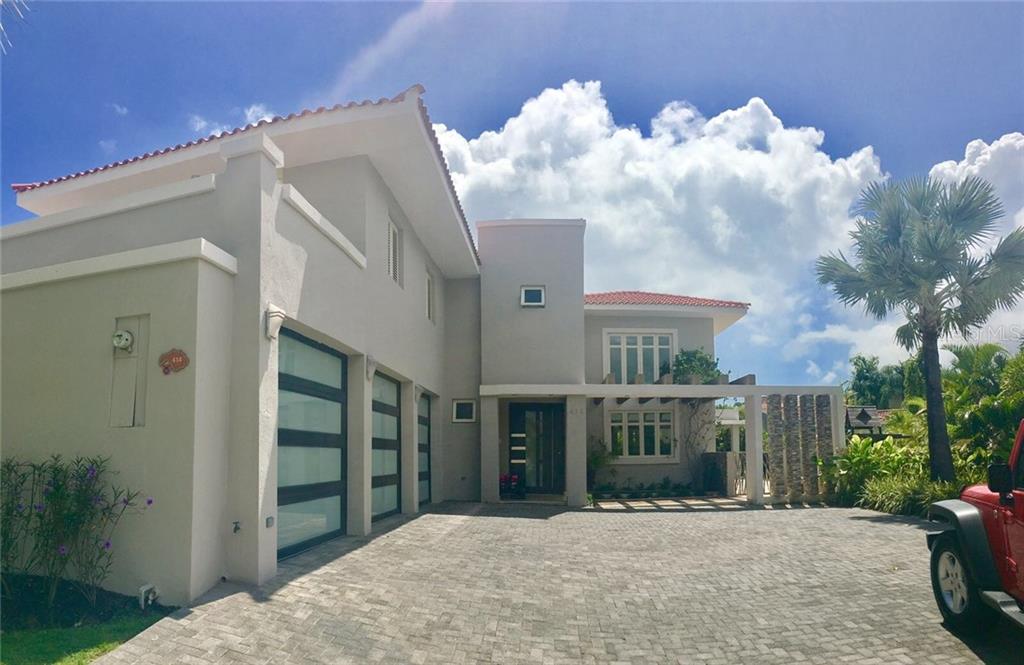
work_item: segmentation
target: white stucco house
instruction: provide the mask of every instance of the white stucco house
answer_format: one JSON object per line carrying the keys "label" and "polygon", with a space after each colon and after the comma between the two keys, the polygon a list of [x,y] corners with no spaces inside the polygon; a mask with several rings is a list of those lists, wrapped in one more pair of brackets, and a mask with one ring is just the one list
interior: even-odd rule
{"label": "white stucco house", "polygon": [[39,216],[0,230],[2,309],[2,454],[34,460],[56,453],[108,455],[122,482],[157,498],[151,512],[123,523],[111,587],[128,592],[153,582],[167,603],[188,603],[223,578],[261,584],[276,574],[278,559],[342,534],[369,534],[379,519],[443,500],[500,501],[499,477],[511,473],[524,477],[527,492],[577,507],[586,502],[586,451],[589,440],[614,448],[619,479],[687,481],[692,471],[677,446],[687,399],[733,397],[747,400],[746,455],[749,501],[762,497],[762,397],[797,389],[751,385],[682,386],[663,383],[664,369],[678,350],[701,348],[714,355],[715,336],[747,313],[746,303],[638,291],[584,294],[584,219],[479,221],[472,235],[416,86],[391,99],[305,111],[52,180],[14,185],[20,206]]}

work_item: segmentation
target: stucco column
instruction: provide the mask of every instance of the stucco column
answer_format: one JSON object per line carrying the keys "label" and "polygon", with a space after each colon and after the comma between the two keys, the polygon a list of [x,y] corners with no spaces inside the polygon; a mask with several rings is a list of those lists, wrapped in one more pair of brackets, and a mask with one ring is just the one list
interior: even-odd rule
{"label": "stucco column", "polygon": [[586,397],[580,396],[568,396],[566,400],[566,425],[565,429],[566,443],[565,475],[566,487],[566,501],[568,506],[575,507],[585,506],[587,502],[586,472],[587,456]]}
{"label": "stucco column", "polygon": [[400,383],[400,463],[401,479],[400,483],[401,497],[401,513],[406,514],[413,514],[418,512],[418,482],[417,425],[418,391],[414,382],[409,381]]}
{"label": "stucco column", "polygon": [[481,501],[495,503],[500,500],[500,488],[499,484],[501,443],[499,437],[498,401],[497,397],[481,397],[479,408],[480,427]]}
{"label": "stucco column", "polygon": [[348,372],[347,485],[347,534],[352,535],[365,535],[370,533],[372,511],[371,497],[372,479],[372,374],[367,378],[367,360],[365,355],[349,357]]}
{"label": "stucco column", "polygon": [[740,453],[740,426],[736,425],[729,425],[731,453]]}
{"label": "stucco column", "polygon": [[764,501],[763,433],[762,410],[762,399],[760,395],[752,395],[745,397],[746,438],[746,492],[748,502],[757,505],[762,505]]}
{"label": "stucco column", "polygon": [[444,500],[443,481],[443,470],[445,466],[445,449],[442,443],[442,418],[445,411],[441,408],[442,400],[437,396],[431,396],[429,417],[431,422],[430,435],[430,503],[438,503]]}

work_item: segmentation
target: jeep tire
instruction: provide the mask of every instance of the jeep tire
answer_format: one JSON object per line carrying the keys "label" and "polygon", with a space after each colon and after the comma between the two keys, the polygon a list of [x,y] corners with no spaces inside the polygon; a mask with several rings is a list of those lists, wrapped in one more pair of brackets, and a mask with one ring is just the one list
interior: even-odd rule
{"label": "jeep tire", "polygon": [[977,634],[990,628],[997,622],[998,618],[995,611],[984,603],[980,596],[978,587],[971,575],[954,533],[948,531],[936,540],[931,553],[931,578],[934,597],[945,623],[951,630],[964,634]]}

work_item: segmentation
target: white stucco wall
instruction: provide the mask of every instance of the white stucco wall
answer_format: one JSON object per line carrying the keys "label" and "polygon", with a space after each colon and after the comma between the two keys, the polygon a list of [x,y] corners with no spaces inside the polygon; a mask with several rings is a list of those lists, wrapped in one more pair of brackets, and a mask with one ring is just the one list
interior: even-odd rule
{"label": "white stucco wall", "polygon": [[[229,340],[224,325],[199,323],[197,312],[224,308],[232,298],[232,277],[197,259],[96,275],[2,291],[2,455],[37,461],[54,454],[110,457],[116,483],[152,496],[156,503],[141,514],[127,514],[114,535],[114,564],[108,585],[116,591],[134,595],[143,583],[154,583],[161,591],[161,600],[172,604],[185,603],[223,574],[221,506],[225,478],[227,385],[222,360]],[[138,360],[146,366],[145,421],[141,427],[110,427],[113,356],[111,338],[117,317],[149,315],[148,352]],[[162,375],[156,359],[172,347],[186,351],[193,362],[180,373]]]}
{"label": "white stucco wall", "polygon": [[[482,266],[481,277],[482,384],[582,384],[584,377],[583,350],[579,341],[584,335],[583,299],[583,220],[510,220],[478,224],[479,246]],[[543,285],[546,290],[546,305],[541,308],[521,307],[520,290],[523,285]]]}
{"label": "white stucco wall", "polygon": [[[701,349],[714,356],[714,321],[710,318],[671,317],[656,315],[614,315],[588,313],[585,317],[585,345],[586,377],[588,383],[601,383],[606,375],[604,339],[606,331],[640,331],[647,330],[670,331],[675,334],[675,351]],[[677,443],[673,458],[664,462],[632,461],[622,458],[615,460],[609,470],[604,471],[598,478],[599,483],[614,480],[618,486],[657,483],[668,477],[673,482],[693,483],[693,470],[681,450],[682,444]],[[609,399],[598,405],[589,402],[587,409],[587,435],[590,442],[608,442],[607,416],[608,410],[649,411],[673,410],[675,439],[680,443],[688,435],[686,407],[676,400],[667,405],[653,399],[644,405],[634,398],[621,404]]]}

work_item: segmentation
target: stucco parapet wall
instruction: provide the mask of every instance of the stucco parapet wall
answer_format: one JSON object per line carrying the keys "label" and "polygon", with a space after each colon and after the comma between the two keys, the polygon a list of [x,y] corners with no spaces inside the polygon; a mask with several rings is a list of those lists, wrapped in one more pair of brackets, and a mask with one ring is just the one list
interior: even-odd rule
{"label": "stucco parapet wall", "polygon": [[202,237],[187,240],[45,266],[8,274],[0,276],[0,290],[5,291],[31,286],[108,273],[188,260],[202,260],[232,275],[237,274],[237,261],[235,257]]}
{"label": "stucco parapet wall", "polygon": [[736,385],[626,384],[492,384],[480,386],[480,397],[541,397],[582,396],[596,398],[722,398],[756,396],[775,394],[823,394],[842,398],[842,388],[837,386]]}
{"label": "stucco parapet wall", "polygon": [[285,184],[282,187],[282,199],[288,203],[307,221],[329,240],[353,260],[360,268],[365,269],[367,264],[366,256],[333,224],[298,191],[293,185]]}
{"label": "stucco parapet wall", "polygon": [[6,240],[93,219],[112,215],[189,197],[212,191],[216,189],[216,174],[207,174],[183,180],[136,191],[99,203],[39,217],[31,220],[11,224],[0,229],[0,240]]}
{"label": "stucco parapet wall", "polygon": [[565,228],[576,227],[586,228],[586,220],[581,218],[563,219],[554,219],[532,218],[530,219],[511,219],[481,220],[476,222],[477,228],[498,228],[521,227],[539,226],[548,227],[563,227]]}

